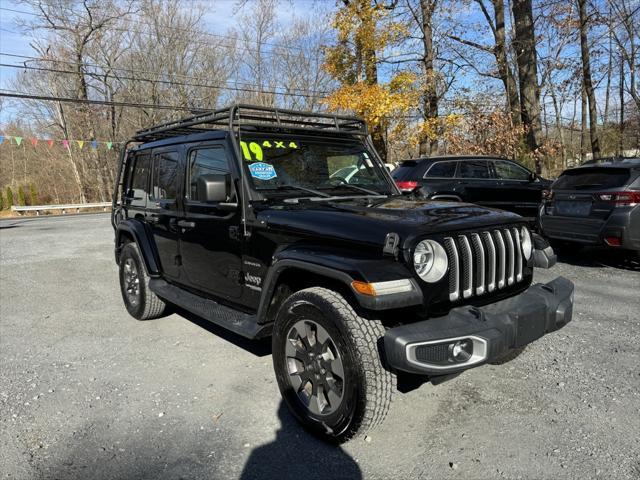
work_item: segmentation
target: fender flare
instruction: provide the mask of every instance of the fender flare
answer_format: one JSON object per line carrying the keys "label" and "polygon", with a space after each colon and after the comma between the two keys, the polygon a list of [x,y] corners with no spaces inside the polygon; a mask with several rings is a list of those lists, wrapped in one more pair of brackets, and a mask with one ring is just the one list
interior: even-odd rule
{"label": "fender flare", "polygon": [[138,246],[143,258],[147,271],[150,276],[157,276],[161,272],[158,260],[155,253],[154,245],[150,240],[149,235],[144,224],[136,219],[129,219],[117,223],[115,235],[115,250],[116,262],[118,261],[121,249],[122,249],[121,242],[122,237],[125,232],[131,236]]}
{"label": "fender flare", "polygon": [[384,310],[422,304],[423,300],[422,292],[408,272],[401,273],[404,267],[393,261],[397,267],[395,279],[409,278],[414,286],[413,291],[374,297],[361,294],[353,289],[352,284],[353,280],[370,281],[385,281],[392,280],[392,278],[379,279],[373,278],[368,278],[368,275],[353,270],[348,273],[342,270],[304,260],[291,258],[285,258],[280,260],[276,260],[269,269],[265,278],[261,297],[257,312],[258,323],[267,322],[267,314],[280,276],[289,269],[296,269],[306,271],[341,283],[352,292],[360,306],[369,310]]}

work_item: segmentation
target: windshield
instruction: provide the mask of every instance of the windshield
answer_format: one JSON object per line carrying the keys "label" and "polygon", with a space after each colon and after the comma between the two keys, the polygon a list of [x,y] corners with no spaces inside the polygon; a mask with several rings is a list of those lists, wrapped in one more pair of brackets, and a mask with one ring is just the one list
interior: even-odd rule
{"label": "windshield", "polygon": [[341,196],[386,195],[395,193],[389,183],[383,166],[373,157],[362,143],[354,141],[331,141],[306,137],[242,133],[240,142],[241,152],[248,173],[255,189],[267,196],[280,195],[299,196]]}

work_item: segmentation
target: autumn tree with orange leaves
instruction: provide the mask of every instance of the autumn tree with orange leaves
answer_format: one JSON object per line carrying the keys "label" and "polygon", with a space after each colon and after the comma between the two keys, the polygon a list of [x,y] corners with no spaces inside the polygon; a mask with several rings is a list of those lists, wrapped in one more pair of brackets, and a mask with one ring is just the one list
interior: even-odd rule
{"label": "autumn tree with orange leaves", "polygon": [[365,119],[370,127],[374,144],[377,150],[384,159],[387,155],[386,134],[392,126],[389,120],[392,116],[403,123],[402,118],[418,100],[414,74],[402,71],[396,73],[386,82],[380,82],[378,74],[379,56],[384,49],[400,41],[405,33],[402,25],[389,19],[389,14],[396,2],[386,3],[369,0],[344,0],[344,5],[336,13],[333,23],[337,33],[337,44],[326,48],[325,70],[341,85],[327,98],[327,105],[332,110],[351,111]]}

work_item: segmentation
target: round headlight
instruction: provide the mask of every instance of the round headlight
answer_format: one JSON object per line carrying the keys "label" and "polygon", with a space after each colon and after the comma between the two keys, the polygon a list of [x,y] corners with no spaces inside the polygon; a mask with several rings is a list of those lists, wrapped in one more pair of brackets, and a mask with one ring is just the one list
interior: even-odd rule
{"label": "round headlight", "polygon": [[526,260],[528,260],[531,258],[533,247],[531,235],[526,227],[522,227],[521,232],[521,239],[523,254]]}
{"label": "round headlight", "polygon": [[434,283],[442,279],[446,272],[448,267],[448,259],[444,248],[437,242],[433,240],[424,240],[417,244],[414,251],[413,260],[415,270],[422,280],[429,283]]}

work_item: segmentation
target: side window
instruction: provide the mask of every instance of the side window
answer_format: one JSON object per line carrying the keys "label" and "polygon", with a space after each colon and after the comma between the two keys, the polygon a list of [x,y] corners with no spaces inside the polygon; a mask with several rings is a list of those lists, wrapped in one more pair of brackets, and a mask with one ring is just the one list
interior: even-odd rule
{"label": "side window", "polygon": [[134,196],[138,197],[147,192],[148,186],[148,181],[151,164],[151,158],[149,154],[140,154],[135,157],[131,181],[130,182],[130,189],[133,190]]}
{"label": "side window", "polygon": [[435,163],[428,169],[423,178],[437,177],[435,178],[450,178],[454,177],[457,162],[451,161],[444,161]]}
{"label": "side window", "polygon": [[477,160],[472,161],[461,161],[458,176],[462,178],[475,179],[490,179],[491,175],[489,169],[489,162],[484,160]]}
{"label": "side window", "polygon": [[524,181],[529,180],[530,174],[527,170],[513,163],[504,161],[494,161],[496,176],[501,179],[512,180],[520,180]]}
{"label": "side window", "polygon": [[189,165],[188,170],[186,196],[190,199],[199,199],[197,189],[198,180],[202,175],[213,174],[225,174],[230,172],[228,157],[223,147],[208,147],[191,151],[189,157]]}
{"label": "side window", "polygon": [[152,195],[155,200],[176,200],[177,192],[178,156],[178,152],[163,152],[154,156],[154,164],[152,188]]}

